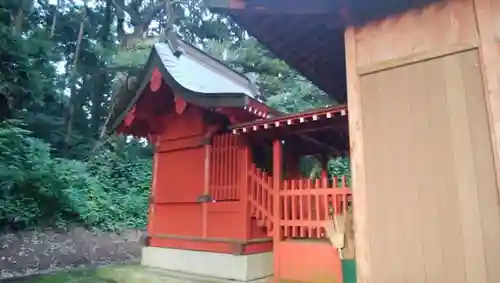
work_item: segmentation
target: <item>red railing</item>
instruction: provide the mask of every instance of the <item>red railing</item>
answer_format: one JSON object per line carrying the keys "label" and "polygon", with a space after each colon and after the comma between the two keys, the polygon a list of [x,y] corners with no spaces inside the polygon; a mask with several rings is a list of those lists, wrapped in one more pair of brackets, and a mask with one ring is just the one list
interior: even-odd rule
{"label": "red railing", "polygon": [[280,229],[283,233],[282,237],[289,238],[324,238],[325,234],[323,226],[326,221],[333,219],[334,213],[341,213],[346,211],[350,205],[352,198],[351,190],[347,187],[347,181],[345,177],[341,177],[340,180],[336,178],[332,181],[325,177],[314,181],[307,179],[291,180],[285,181],[280,191]]}
{"label": "red railing", "polygon": [[[346,177],[335,178],[330,181],[326,176],[321,179],[312,180],[308,179],[288,180],[282,181],[282,186],[279,191],[280,204],[277,212],[280,213],[279,224],[280,237],[287,238],[325,238],[324,226],[326,221],[332,221],[334,213],[341,213],[346,212],[352,201],[352,196],[350,188],[348,187]],[[251,215],[256,218],[259,224],[267,229],[269,235],[272,235],[274,225],[273,220],[274,211],[273,206],[273,199],[275,195],[272,177],[252,164],[249,171],[248,193],[250,206]]]}
{"label": "red railing", "polygon": [[252,216],[256,218],[259,225],[265,227],[266,227],[268,235],[272,235],[273,218],[273,204],[272,177],[258,168],[253,164],[251,164],[249,169],[248,188],[248,200],[250,204],[250,212]]}
{"label": "red railing", "polygon": [[240,170],[241,165],[240,142],[239,136],[230,134],[222,134],[213,136],[212,146],[210,150],[209,181],[209,193],[213,200],[218,201],[236,201],[240,199],[239,179],[241,175]]}

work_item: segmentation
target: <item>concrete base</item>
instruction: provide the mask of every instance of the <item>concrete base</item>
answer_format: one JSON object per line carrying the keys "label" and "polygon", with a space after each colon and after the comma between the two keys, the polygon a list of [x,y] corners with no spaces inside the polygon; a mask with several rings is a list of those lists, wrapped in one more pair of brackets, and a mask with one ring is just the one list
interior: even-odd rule
{"label": "concrete base", "polygon": [[148,267],[163,269],[171,271],[193,274],[199,276],[203,276],[243,282],[253,281],[259,279],[269,277],[273,275],[273,256],[272,252],[247,255],[235,255],[209,252],[153,247],[144,247],[142,250],[142,265]]}

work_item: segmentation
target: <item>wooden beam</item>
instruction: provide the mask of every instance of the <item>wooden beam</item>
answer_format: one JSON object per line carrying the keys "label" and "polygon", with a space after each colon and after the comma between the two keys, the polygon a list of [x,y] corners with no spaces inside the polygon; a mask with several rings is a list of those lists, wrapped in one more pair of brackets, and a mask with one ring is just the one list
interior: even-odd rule
{"label": "wooden beam", "polygon": [[371,262],[367,217],[368,213],[366,205],[366,171],[364,159],[363,130],[361,100],[360,78],[357,72],[356,63],[356,47],[355,28],[351,26],[347,28],[345,34],[346,56],[346,71],[348,94],[349,127],[350,145],[353,198],[354,210],[353,208],[357,270],[357,283],[372,283],[371,272],[370,266]]}
{"label": "wooden beam", "polygon": [[272,0],[274,1],[262,0],[205,0],[209,8],[216,10],[236,10],[234,11],[243,10],[249,13],[269,14],[302,15],[319,15],[334,12],[339,8],[335,5],[335,1],[325,0],[316,0],[312,1],[298,0]]}
{"label": "wooden beam", "polygon": [[401,58],[395,59],[386,60],[365,66],[359,66],[357,69],[357,73],[360,75],[365,75],[369,74],[399,67],[437,58],[446,56],[474,49],[478,47],[478,43],[473,41],[474,42],[467,42],[459,44],[452,46],[445,46],[440,49],[433,49],[429,51],[421,52],[417,52],[413,53]]}
{"label": "wooden beam", "polygon": [[333,129],[340,127],[340,125],[336,123],[333,124],[324,126],[323,126],[312,128],[308,128],[300,130],[294,131],[296,133],[301,134],[305,134],[311,132],[318,132]]}
{"label": "wooden beam", "polygon": [[474,4],[475,8],[480,42],[479,53],[481,60],[481,68],[482,68],[485,97],[489,120],[494,159],[496,167],[497,186],[500,196],[500,103],[500,15],[499,11],[500,5],[498,1],[490,0],[474,0]]}

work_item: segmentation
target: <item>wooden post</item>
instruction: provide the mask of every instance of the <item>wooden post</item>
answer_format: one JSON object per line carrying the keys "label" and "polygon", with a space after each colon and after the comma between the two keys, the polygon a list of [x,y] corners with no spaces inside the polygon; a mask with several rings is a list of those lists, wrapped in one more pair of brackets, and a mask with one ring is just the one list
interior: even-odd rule
{"label": "wooden post", "polygon": [[282,165],[283,164],[282,159],[283,156],[281,140],[274,140],[273,143],[273,211],[272,209],[273,217],[273,246],[274,260],[273,258],[274,266],[274,282],[279,282],[279,251],[277,250],[279,246],[279,241],[281,241],[280,216],[280,197],[279,195],[281,187],[283,170]]}
{"label": "wooden post", "polygon": [[[204,184],[203,193],[206,197],[209,193],[210,171],[210,162],[211,148],[211,144],[206,144],[204,147],[205,151],[204,174]],[[202,203],[202,237],[206,239],[208,232],[208,210],[207,203],[206,201]]]}
{"label": "wooden post", "polygon": [[479,52],[481,59],[481,65],[483,73],[483,78],[486,104],[490,123],[490,127],[493,151],[496,168],[497,184],[497,188],[500,194],[500,170],[498,170],[500,167],[500,23],[500,5],[498,1],[490,0],[474,0],[474,3],[480,41]]}
{"label": "wooden post", "polygon": [[357,283],[372,283],[370,265],[370,261],[369,238],[367,225],[366,190],[366,173],[364,161],[363,131],[361,101],[360,78],[357,72],[356,61],[356,50],[355,27],[348,27],[345,33],[345,41],[346,71],[348,98],[349,124],[350,147],[353,201],[353,211],[355,238],[356,253],[357,273]]}
{"label": "wooden post", "polygon": [[158,152],[154,152],[153,163],[153,167],[152,180],[150,192],[150,197],[148,205],[149,207],[149,212],[147,229],[149,234],[155,233],[153,231],[153,227],[155,211],[155,199],[156,187],[158,175],[158,166],[159,154]]}
{"label": "wooden post", "polygon": [[241,158],[240,163],[242,165],[239,174],[239,179],[240,199],[243,205],[243,217],[242,221],[247,224],[245,224],[244,235],[245,239],[249,239],[251,235],[250,234],[250,227],[251,219],[249,202],[248,173],[250,169],[250,165],[251,159],[249,145],[241,140],[238,144],[240,149],[239,153]]}

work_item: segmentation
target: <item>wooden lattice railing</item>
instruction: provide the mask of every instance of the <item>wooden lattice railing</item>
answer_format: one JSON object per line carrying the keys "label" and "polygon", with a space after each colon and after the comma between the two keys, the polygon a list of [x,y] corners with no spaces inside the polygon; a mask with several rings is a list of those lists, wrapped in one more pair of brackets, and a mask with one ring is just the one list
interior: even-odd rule
{"label": "wooden lattice railing", "polygon": [[325,237],[324,226],[325,222],[333,219],[334,213],[341,213],[346,212],[352,201],[351,191],[347,185],[346,177],[336,178],[332,181],[325,177],[314,181],[307,179],[292,180],[284,182],[283,187],[280,191],[280,210],[281,214],[279,226],[285,238],[321,238]]}
{"label": "wooden lattice railing", "polygon": [[257,222],[260,226],[265,227],[269,236],[272,236],[273,222],[273,206],[272,177],[258,168],[253,164],[250,165],[248,177],[248,192],[250,207],[250,212],[252,216],[256,218]]}
{"label": "wooden lattice railing", "polygon": [[274,227],[279,227],[280,237],[287,238],[322,238],[326,237],[324,227],[326,221],[332,221],[334,213],[343,213],[347,211],[352,201],[352,194],[345,177],[335,178],[331,181],[326,177],[321,178],[314,181],[309,179],[285,180],[279,190],[279,207],[276,212],[280,214],[279,220],[279,224],[273,223],[273,216],[275,212],[273,206],[273,199],[276,193],[273,190],[273,182],[272,177],[252,164],[249,171],[248,198],[250,205],[251,215],[256,218],[259,224],[267,229],[268,235],[272,235]]}
{"label": "wooden lattice railing", "polygon": [[209,179],[209,193],[212,199],[216,201],[236,201],[240,199],[240,195],[239,180],[241,163],[240,144],[239,136],[230,134],[214,135],[210,152]]}

